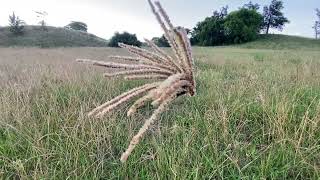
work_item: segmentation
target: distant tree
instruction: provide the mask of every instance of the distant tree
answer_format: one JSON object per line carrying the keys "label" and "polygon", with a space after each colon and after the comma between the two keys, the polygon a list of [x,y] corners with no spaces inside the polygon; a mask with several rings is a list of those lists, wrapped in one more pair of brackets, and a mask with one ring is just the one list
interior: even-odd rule
{"label": "distant tree", "polygon": [[320,34],[320,9],[317,8],[316,10],[316,14],[318,18],[318,25],[317,23],[318,27],[317,25],[318,34]]}
{"label": "distant tree", "polygon": [[269,6],[265,6],[263,10],[263,12],[264,22],[263,27],[267,35],[269,33],[269,29],[271,28],[275,28],[279,30],[282,30],[285,23],[289,23],[289,21],[284,15],[281,11],[284,8],[283,3],[281,0],[272,0],[271,4]]}
{"label": "distant tree", "polygon": [[315,33],[315,37],[317,40],[320,33],[320,11],[317,7],[316,11],[317,19],[315,22],[314,26],[313,26]]}
{"label": "distant tree", "polygon": [[260,8],[260,5],[257,3],[253,4],[251,0],[250,2],[242,6],[244,7],[241,8],[252,10],[256,10],[257,12]]}
{"label": "distant tree", "polygon": [[315,21],[315,23],[313,27],[312,28],[314,29],[315,33],[315,38],[318,39],[318,35],[320,34],[319,26],[320,28],[320,22],[319,21]]}
{"label": "distant tree", "polygon": [[257,38],[258,33],[259,34],[262,22],[263,22],[263,16],[254,9],[247,9],[243,8],[239,10],[232,12],[226,17],[224,25],[225,25],[225,34],[227,38],[228,43],[241,43],[251,41]]}
{"label": "distant tree", "polygon": [[33,11],[35,12],[37,17],[39,21],[38,23],[43,31],[46,31],[47,29],[46,16],[49,14],[45,11]]}
{"label": "distant tree", "polygon": [[220,45],[225,43],[226,42],[225,29],[224,27],[225,19],[228,13],[228,6],[225,6],[227,7],[223,7],[220,11],[214,11],[212,16],[210,17],[205,18],[205,20],[198,23],[191,33],[191,41],[193,45],[207,46]]}
{"label": "distant tree", "polygon": [[18,17],[20,16],[16,16],[14,12],[13,13],[12,15],[9,15],[9,28],[10,32],[11,32],[15,35],[20,35],[24,33],[24,28],[25,22]]}
{"label": "distant tree", "polygon": [[127,32],[122,33],[116,32],[112,38],[110,39],[109,44],[110,47],[118,47],[118,43],[124,43],[130,45],[132,45],[140,47],[142,44],[137,38],[135,34],[131,34]]}
{"label": "distant tree", "polygon": [[65,26],[65,28],[75,30],[86,32],[87,32],[88,26],[87,28],[87,24],[82,22],[76,21],[72,21],[71,23]]}
{"label": "distant tree", "polygon": [[152,40],[157,46],[162,47],[170,47],[170,46],[167,39],[166,39],[164,35],[163,35],[159,38],[160,37],[156,37],[152,38]]}

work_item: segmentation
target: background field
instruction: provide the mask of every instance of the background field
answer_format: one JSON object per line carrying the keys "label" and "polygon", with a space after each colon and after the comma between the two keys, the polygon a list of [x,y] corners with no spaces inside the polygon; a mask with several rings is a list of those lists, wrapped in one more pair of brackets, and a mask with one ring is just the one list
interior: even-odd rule
{"label": "background field", "polygon": [[0,177],[6,178],[57,179],[110,179],[125,178],[174,179],[320,179],[320,52],[317,45],[312,48],[301,48],[278,50],[267,50],[265,46],[251,46],[265,49],[243,49],[243,47],[194,48],[197,70],[198,95],[192,98],[182,97],[175,101],[148,134],[130,157],[126,164],[121,164],[119,160],[121,154],[126,148],[130,139],[137,131],[150,113],[151,106],[141,110],[139,115],[129,119],[125,117],[125,107],[103,120],[89,119],[85,116],[89,110],[128,89],[142,83],[105,79],[101,76],[102,69],[77,64],[73,61],[78,57],[105,60],[109,54],[126,54],[123,50],[108,48],[67,48],[47,49],[25,48],[0,48]]}

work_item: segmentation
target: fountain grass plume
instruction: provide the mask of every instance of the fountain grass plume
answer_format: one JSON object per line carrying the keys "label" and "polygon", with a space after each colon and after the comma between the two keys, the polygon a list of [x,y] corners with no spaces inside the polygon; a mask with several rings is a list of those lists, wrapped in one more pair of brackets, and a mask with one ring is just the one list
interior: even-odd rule
{"label": "fountain grass plume", "polygon": [[118,96],[94,109],[87,116],[98,118],[102,118],[116,108],[123,104],[128,104],[133,98],[140,97],[128,110],[127,115],[132,116],[143,106],[150,101],[155,108],[153,113],[150,118],[146,120],[144,124],[136,135],[132,139],[127,149],[121,156],[121,163],[126,161],[145,133],[150,127],[159,117],[161,113],[165,110],[167,106],[178,97],[187,94],[193,97],[196,93],[196,85],[194,77],[194,61],[192,55],[191,45],[185,29],[180,27],[174,27],[169,18],[166,12],[158,1],[154,3],[150,0],[148,0],[152,11],[165,34],[165,36],[169,43],[173,52],[173,56],[171,56],[163,50],[158,47],[154,42],[146,39],[146,43],[151,47],[151,50],[144,49],[137,47],[120,43],[119,46],[129,51],[135,57],[121,56],[112,56],[109,58],[116,60],[122,60],[128,63],[117,63],[83,59],[79,59],[76,61],[104,67],[116,69],[119,71],[104,74],[105,77],[122,77],[127,80],[146,79],[150,79],[156,81],[130,90]]}

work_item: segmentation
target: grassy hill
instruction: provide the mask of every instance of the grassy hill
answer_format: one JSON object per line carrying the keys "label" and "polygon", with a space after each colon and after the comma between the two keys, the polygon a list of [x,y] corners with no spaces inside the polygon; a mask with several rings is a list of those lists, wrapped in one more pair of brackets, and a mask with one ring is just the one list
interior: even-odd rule
{"label": "grassy hill", "polygon": [[100,47],[107,46],[107,41],[92,34],[80,31],[68,30],[64,28],[52,27],[48,27],[47,31],[41,30],[39,26],[26,26],[24,35],[19,36],[15,36],[11,34],[8,27],[0,28],[0,46],[6,47],[17,46],[25,46],[30,47],[28,46],[51,47],[78,47],[85,46],[96,47]]}
{"label": "grassy hill", "polygon": [[[108,45],[107,40],[103,39],[91,34],[85,32],[70,30],[64,28],[52,27],[48,27],[48,31],[44,31],[38,26],[26,26],[24,35],[20,36],[15,36],[10,33],[8,27],[0,28],[0,47],[8,47],[17,46],[32,47],[36,46],[41,47],[104,47]],[[254,41],[238,45],[233,45],[236,47],[252,49],[270,49],[279,50],[286,49],[309,50],[320,50],[320,40],[295,36],[281,35],[269,34],[271,35],[260,35],[258,39]]]}
{"label": "grassy hill", "polygon": [[294,36],[270,34],[268,35],[260,35],[260,37],[255,41],[239,45],[238,46],[242,48],[259,49],[278,49],[276,50],[283,49],[294,49],[315,50],[320,50],[320,40],[316,40],[314,39],[295,36]]}

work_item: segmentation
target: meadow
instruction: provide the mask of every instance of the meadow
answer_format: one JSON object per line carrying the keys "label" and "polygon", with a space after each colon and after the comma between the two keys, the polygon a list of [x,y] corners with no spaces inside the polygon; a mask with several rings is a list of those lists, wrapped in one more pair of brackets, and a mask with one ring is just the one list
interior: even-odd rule
{"label": "meadow", "polygon": [[285,49],[281,50],[263,49],[248,49],[241,47],[194,48],[194,56],[196,61],[197,97],[180,97],[172,104],[148,133],[124,165],[118,160],[132,137],[150,114],[151,105],[141,110],[132,118],[126,118],[126,105],[111,115],[101,119],[87,118],[86,113],[91,109],[130,88],[142,83],[141,81],[120,81],[116,79],[105,79],[102,75],[103,69],[75,63],[75,58],[88,58],[108,61],[107,55],[127,54],[123,49],[103,48],[61,48],[49,49],[27,48],[0,48],[0,179],[320,179],[320,51],[313,49]]}

